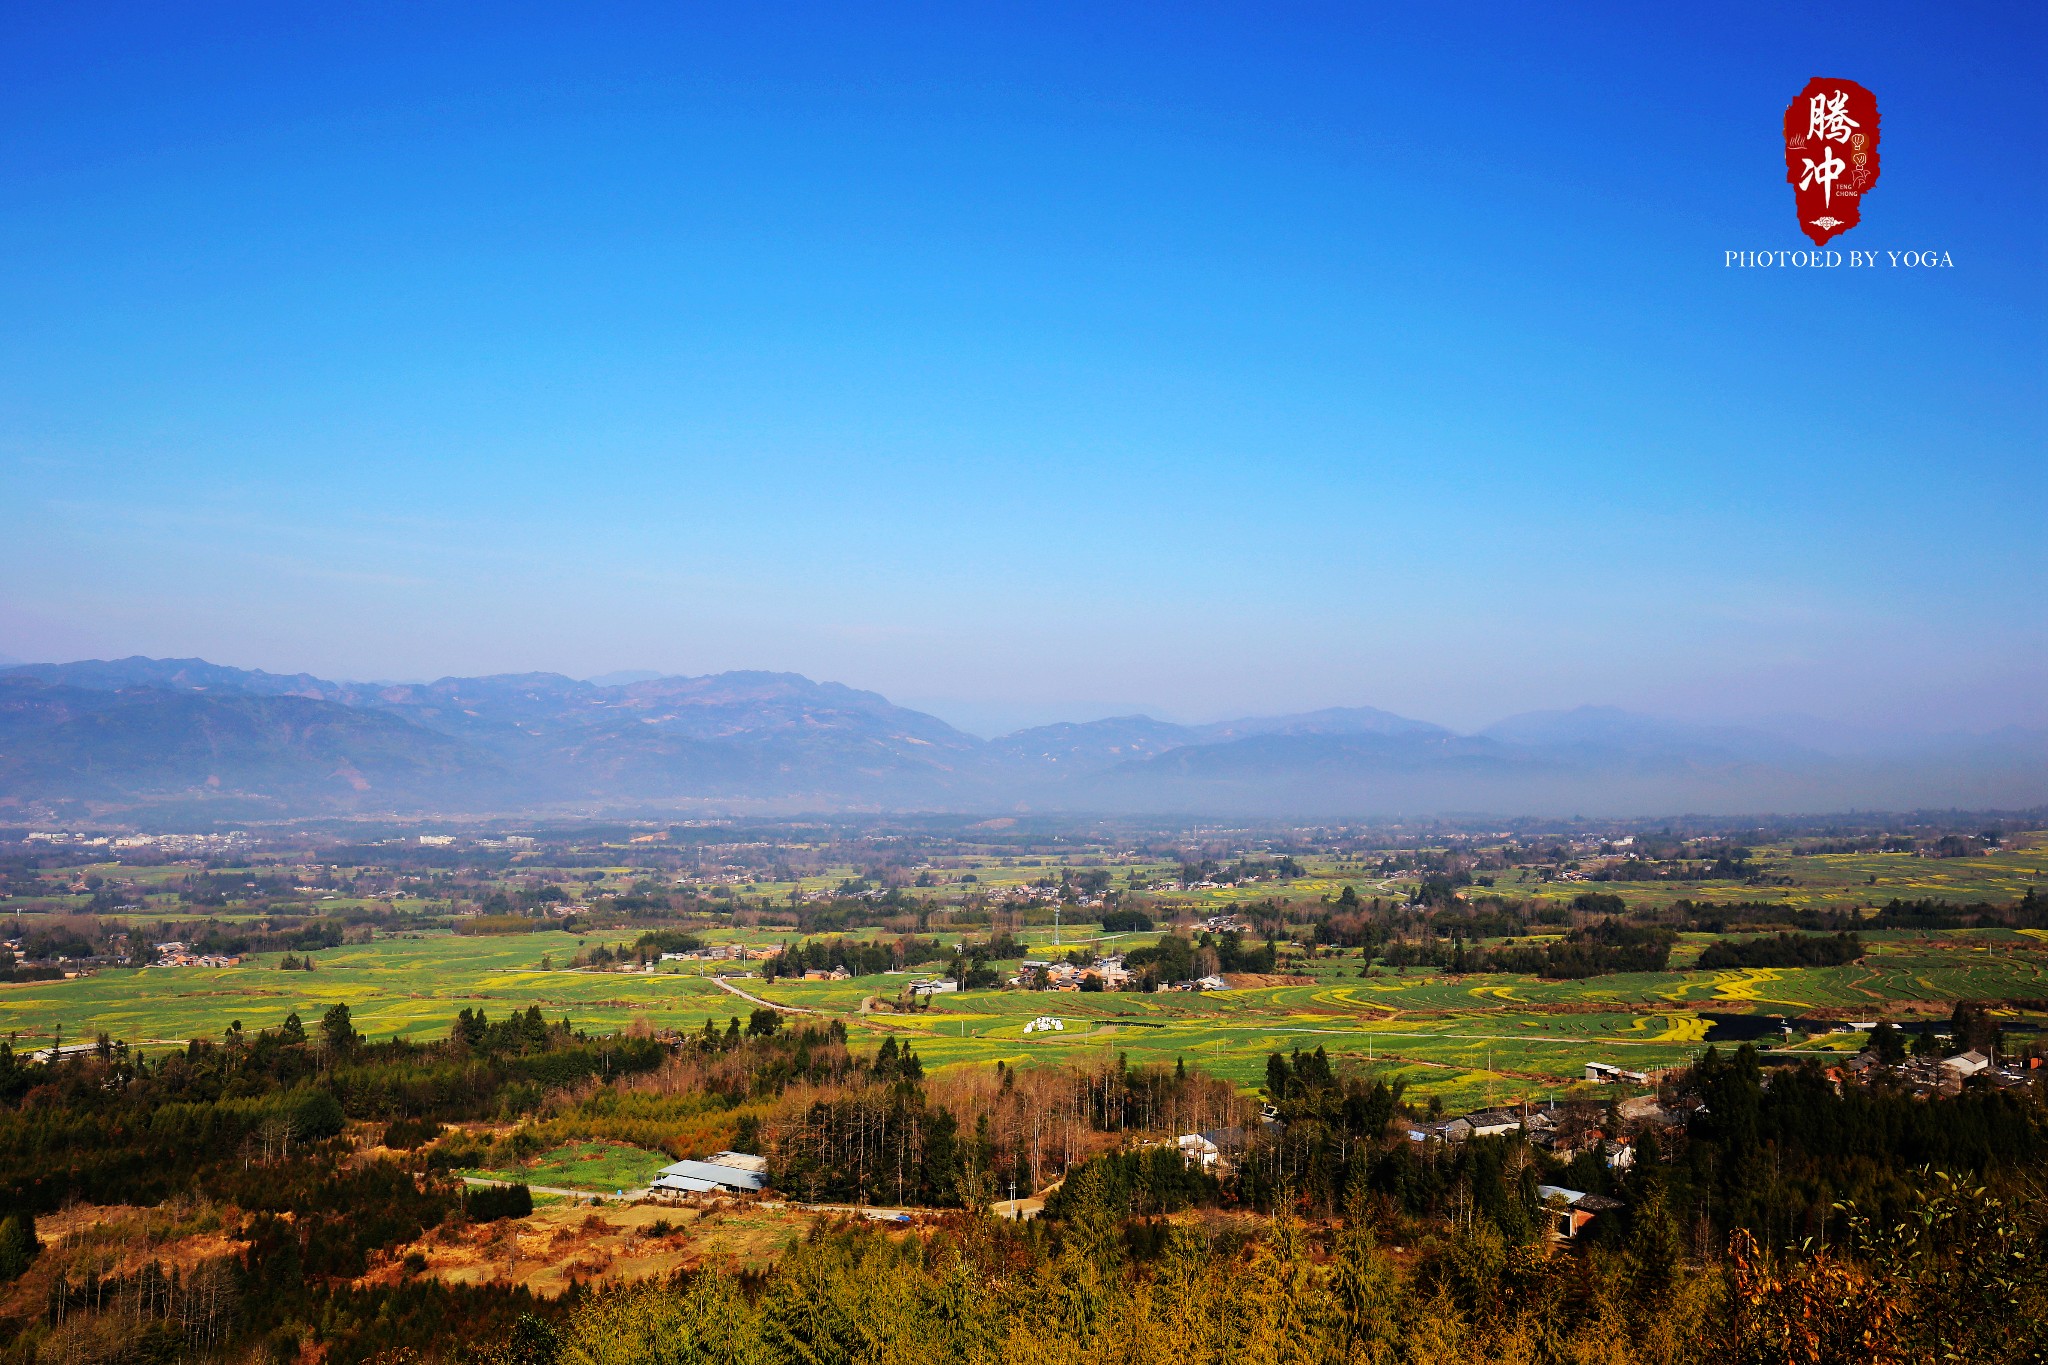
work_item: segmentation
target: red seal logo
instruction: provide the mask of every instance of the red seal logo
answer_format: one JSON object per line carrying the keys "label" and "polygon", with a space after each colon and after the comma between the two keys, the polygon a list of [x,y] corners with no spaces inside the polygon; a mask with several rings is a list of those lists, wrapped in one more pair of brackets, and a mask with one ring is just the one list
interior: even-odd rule
{"label": "red seal logo", "polygon": [[1879,177],[1879,114],[1874,94],[1854,81],[1815,77],[1786,108],[1783,127],[1788,182],[1793,185],[1800,228],[1817,246],[1859,224],[1861,200]]}

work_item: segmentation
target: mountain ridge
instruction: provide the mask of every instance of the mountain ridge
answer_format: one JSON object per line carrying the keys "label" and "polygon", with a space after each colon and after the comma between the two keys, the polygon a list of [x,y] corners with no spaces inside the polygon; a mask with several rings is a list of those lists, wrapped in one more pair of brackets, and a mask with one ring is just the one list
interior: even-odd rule
{"label": "mountain ridge", "polygon": [[542,672],[444,678],[425,683],[356,683],[180,659],[130,658],[0,668],[0,810],[67,802],[107,807],[229,795],[277,810],[588,810],[768,801],[830,807],[1167,811],[1297,815],[1393,815],[1483,809],[1525,814],[1826,809],[1875,804],[2028,805],[2048,798],[2048,734],[1969,738],[1909,758],[1843,759],[1760,729],[1696,724],[1600,706],[1520,713],[1471,734],[1366,706],[1184,725],[1141,715],[1028,727],[985,741],[874,692],[794,674],[750,669],[703,675],[622,675],[613,683]]}

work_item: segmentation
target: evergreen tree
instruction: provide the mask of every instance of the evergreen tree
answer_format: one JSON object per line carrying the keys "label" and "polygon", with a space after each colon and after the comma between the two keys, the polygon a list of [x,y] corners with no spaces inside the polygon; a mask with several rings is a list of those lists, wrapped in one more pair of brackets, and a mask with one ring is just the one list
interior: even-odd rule
{"label": "evergreen tree", "polygon": [[326,1011],[322,1018],[320,1026],[324,1040],[328,1048],[339,1053],[352,1050],[361,1039],[353,1028],[350,1007],[344,1003],[337,1003]]}
{"label": "evergreen tree", "polygon": [[1343,1360],[1376,1359],[1390,1352],[1396,1331],[1397,1277],[1391,1261],[1377,1249],[1368,1213],[1366,1189],[1361,1173],[1347,1190],[1344,1222],[1336,1237],[1331,1262],[1331,1285]]}
{"label": "evergreen tree", "polygon": [[1670,1210],[1661,1180],[1653,1177],[1642,1184],[1634,1212],[1634,1225],[1625,1251],[1629,1289],[1644,1310],[1656,1312],[1669,1302],[1678,1280],[1682,1255],[1682,1242],[1679,1228]]}
{"label": "evergreen tree", "polygon": [[0,1281],[12,1281],[24,1273],[40,1253],[42,1248],[35,1231],[33,1215],[17,1210],[0,1221]]}

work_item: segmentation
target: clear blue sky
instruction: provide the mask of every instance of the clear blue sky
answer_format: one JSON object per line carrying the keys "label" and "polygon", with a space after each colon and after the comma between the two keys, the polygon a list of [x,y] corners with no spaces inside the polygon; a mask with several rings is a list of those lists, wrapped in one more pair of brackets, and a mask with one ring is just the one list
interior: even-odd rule
{"label": "clear blue sky", "polygon": [[[7,6],[0,30],[0,650],[19,660],[147,653],[358,678],[508,671],[788,669],[874,688],[974,727],[1143,706],[1184,718],[1362,703],[1468,727],[1520,709],[1599,702],[1703,718],[1794,711],[1881,725],[2048,724],[2048,475],[2043,474],[2048,54],[2039,5],[1501,6],[1386,19],[1365,6],[258,5]],[[1801,248],[1776,133],[1785,103],[1815,74],[1861,80],[1883,108],[1883,178],[1840,248],[1948,251],[1953,270],[1726,270],[1724,251]]]}

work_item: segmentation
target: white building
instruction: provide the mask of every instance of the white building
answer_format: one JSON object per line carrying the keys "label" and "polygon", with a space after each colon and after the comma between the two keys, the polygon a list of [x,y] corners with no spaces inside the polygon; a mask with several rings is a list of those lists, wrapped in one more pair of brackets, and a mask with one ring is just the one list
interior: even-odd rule
{"label": "white building", "polygon": [[684,1160],[663,1168],[650,1186],[651,1191],[663,1193],[755,1193],[766,1187],[767,1159],[751,1154],[723,1151],[703,1161]]}

